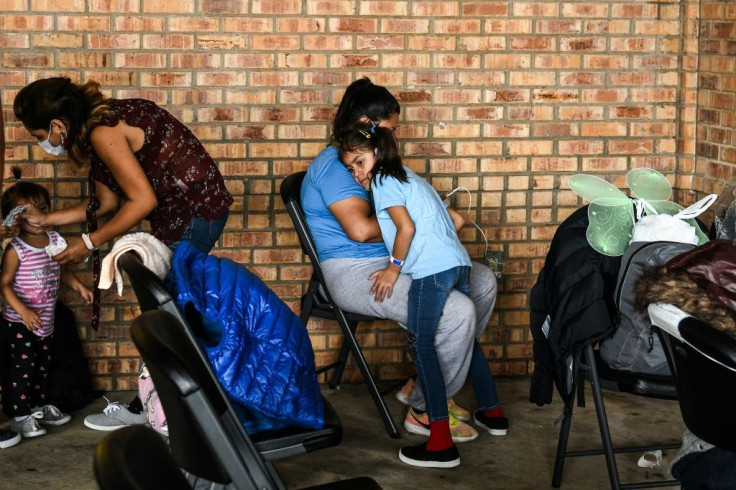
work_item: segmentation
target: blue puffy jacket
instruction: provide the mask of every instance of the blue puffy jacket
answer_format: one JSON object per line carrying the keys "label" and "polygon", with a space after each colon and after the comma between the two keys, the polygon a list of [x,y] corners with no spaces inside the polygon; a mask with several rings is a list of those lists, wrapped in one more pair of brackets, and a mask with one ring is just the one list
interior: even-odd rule
{"label": "blue puffy jacket", "polygon": [[213,346],[202,345],[219,380],[231,399],[252,410],[255,414],[246,426],[250,432],[291,424],[320,429],[324,424],[324,409],[316,376],[314,354],[306,328],[286,304],[258,278],[241,265],[227,259],[205,254],[183,241],[176,249],[166,283],[183,311],[189,302],[202,314],[208,330],[218,330],[219,343]]}

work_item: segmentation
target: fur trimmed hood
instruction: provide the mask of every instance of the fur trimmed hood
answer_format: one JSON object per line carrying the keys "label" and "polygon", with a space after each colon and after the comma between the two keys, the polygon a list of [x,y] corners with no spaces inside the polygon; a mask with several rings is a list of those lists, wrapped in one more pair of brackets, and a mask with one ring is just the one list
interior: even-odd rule
{"label": "fur trimmed hood", "polygon": [[636,307],[644,311],[650,303],[669,303],[736,339],[736,244],[728,240],[714,240],[678,256],[667,262],[666,266],[646,271],[636,286]]}

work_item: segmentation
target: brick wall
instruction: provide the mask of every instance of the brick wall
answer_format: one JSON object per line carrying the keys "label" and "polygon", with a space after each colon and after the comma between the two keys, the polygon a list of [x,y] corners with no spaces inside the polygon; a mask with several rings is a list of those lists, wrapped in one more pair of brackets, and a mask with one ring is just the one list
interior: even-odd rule
{"label": "brick wall", "polygon": [[724,183],[732,181],[736,175],[734,171],[736,164],[736,5],[732,2],[723,2],[702,0],[699,44],[697,126],[696,132],[695,165],[696,185],[708,192],[720,192],[723,188]]}
{"label": "brick wall", "polygon": [[[439,192],[464,185],[472,194],[456,193],[452,204],[476,221],[489,239],[489,249],[504,252],[505,266],[497,308],[482,342],[496,374],[527,375],[532,369],[527,298],[557,225],[581,204],[566,183],[575,172],[595,173],[621,186],[627,169],[648,165],[662,171],[679,188],[678,199],[685,203],[729,179],[734,156],[734,7],[725,1],[701,0],[679,2],[610,1],[592,2],[241,0],[4,0],[0,8],[0,87],[7,124],[7,159],[53,191],[56,206],[68,205],[81,195],[84,180],[61,161],[47,156],[12,118],[11,103],[17,90],[36,78],[63,74],[81,81],[95,78],[112,97],[146,97],[166,107],[195,131],[218,163],[236,200],[218,254],[243,263],[260,276],[295,310],[310,271],[277,193],[283,176],[305,168],[329,138],[331,117],[346,85],[364,74],[389,88],[403,103],[399,135],[407,164],[429,178]],[[129,288],[122,298],[110,290],[104,293],[103,323],[98,333],[88,329],[89,312],[66,290],[62,297],[74,306],[99,387],[124,390],[134,386],[138,360],[127,326],[138,310]],[[402,330],[390,322],[375,322],[358,330],[367,356],[382,379],[398,378],[411,371]],[[319,364],[335,358],[341,337],[334,322],[314,320],[308,324]],[[473,257],[480,258],[486,245],[474,226],[465,226],[460,235]],[[359,379],[357,369],[349,369],[345,379]],[[71,226],[61,232],[78,233],[81,229]],[[87,266],[79,271],[91,281]]]}

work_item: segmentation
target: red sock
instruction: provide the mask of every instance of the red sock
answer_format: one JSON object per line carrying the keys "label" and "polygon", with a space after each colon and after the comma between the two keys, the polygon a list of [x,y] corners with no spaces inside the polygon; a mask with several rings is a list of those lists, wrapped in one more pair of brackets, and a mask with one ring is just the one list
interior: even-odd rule
{"label": "red sock", "polygon": [[425,448],[429,451],[441,451],[452,447],[453,443],[448,420],[443,420],[445,421],[430,422],[430,435]]}
{"label": "red sock", "polygon": [[495,417],[503,417],[504,415],[503,408],[501,407],[497,407],[497,408],[490,410],[485,410],[484,413],[485,416],[490,418]]}

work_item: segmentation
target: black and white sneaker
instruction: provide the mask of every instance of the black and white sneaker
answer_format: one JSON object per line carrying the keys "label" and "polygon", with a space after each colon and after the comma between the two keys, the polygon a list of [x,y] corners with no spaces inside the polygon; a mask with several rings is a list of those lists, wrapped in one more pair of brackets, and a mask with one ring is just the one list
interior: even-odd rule
{"label": "black and white sneaker", "polygon": [[22,438],[20,434],[14,431],[5,429],[7,430],[0,430],[0,449],[3,449],[14,446],[20,442]]}
{"label": "black and white sneaker", "polygon": [[508,426],[508,419],[505,417],[490,417],[486,416],[484,410],[476,410],[473,415],[476,425],[486,430],[492,435],[499,436],[503,436],[507,434]]}
{"label": "black and white sneaker", "polygon": [[457,466],[460,464],[459,452],[456,446],[454,445],[447,449],[440,451],[428,451],[425,443],[415,446],[402,447],[399,452],[399,459],[403,462],[414,466],[434,468],[449,468]]}

